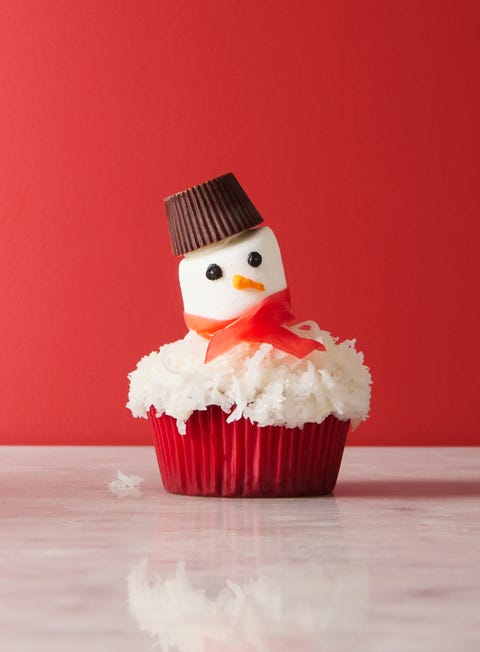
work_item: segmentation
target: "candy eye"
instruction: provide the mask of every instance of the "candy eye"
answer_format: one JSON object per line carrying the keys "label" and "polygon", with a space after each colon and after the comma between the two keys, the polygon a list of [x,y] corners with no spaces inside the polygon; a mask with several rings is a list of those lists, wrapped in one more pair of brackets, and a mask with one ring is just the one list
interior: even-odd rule
{"label": "candy eye", "polygon": [[208,279],[213,281],[216,280],[220,279],[223,275],[222,269],[221,269],[219,265],[215,264],[210,264],[207,269],[205,274],[207,278]]}
{"label": "candy eye", "polygon": [[257,267],[261,265],[262,261],[262,257],[261,254],[255,251],[253,251],[249,253],[248,258],[248,264],[253,267]]}

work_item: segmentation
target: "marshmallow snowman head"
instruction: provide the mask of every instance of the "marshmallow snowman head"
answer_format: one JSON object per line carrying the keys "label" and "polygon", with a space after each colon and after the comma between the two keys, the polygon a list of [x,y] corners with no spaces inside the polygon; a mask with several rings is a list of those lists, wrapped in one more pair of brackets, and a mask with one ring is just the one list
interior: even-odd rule
{"label": "marshmallow snowman head", "polygon": [[232,173],[228,173],[165,198],[165,205],[172,247],[174,254],[185,256],[178,267],[185,314],[221,321],[234,319],[271,295],[287,288],[278,242],[269,227],[258,227],[264,220]]}
{"label": "marshmallow snowman head", "polygon": [[273,231],[267,227],[261,227],[242,232],[218,242],[200,248],[186,254],[179,266],[179,277],[185,313],[217,320],[226,320],[233,319],[262,301],[267,297],[287,287],[279,246]]}

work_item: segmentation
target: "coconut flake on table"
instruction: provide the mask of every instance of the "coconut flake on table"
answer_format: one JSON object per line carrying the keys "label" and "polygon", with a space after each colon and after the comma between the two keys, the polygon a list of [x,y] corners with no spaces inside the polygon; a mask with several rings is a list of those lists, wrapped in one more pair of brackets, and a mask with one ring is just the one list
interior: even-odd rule
{"label": "coconut flake on table", "polygon": [[228,415],[229,422],[245,417],[261,426],[278,425],[289,427],[302,427],[306,422],[320,423],[331,414],[342,420],[363,421],[369,414],[371,376],[368,369],[363,363],[363,354],[355,350],[355,340],[348,340],[338,343],[327,331],[321,331],[315,322],[305,322],[310,327],[308,331],[303,330],[304,323],[291,329],[323,343],[326,351],[315,351],[301,359],[274,348],[269,344],[252,345],[247,343],[241,343],[205,365],[204,361],[208,340],[190,330],[183,339],[165,345],[141,359],[135,370],[129,374],[130,388],[127,406],[135,417],[147,418],[151,406],[155,407],[157,415],[167,414],[176,419],[179,432],[185,434],[186,422],[194,411],[204,410],[210,405],[218,405]]}
{"label": "coconut flake on table", "polygon": [[140,496],[141,492],[139,486],[143,481],[143,477],[132,475],[128,475],[119,470],[117,472],[117,478],[108,484],[109,490],[120,498],[127,496]]}

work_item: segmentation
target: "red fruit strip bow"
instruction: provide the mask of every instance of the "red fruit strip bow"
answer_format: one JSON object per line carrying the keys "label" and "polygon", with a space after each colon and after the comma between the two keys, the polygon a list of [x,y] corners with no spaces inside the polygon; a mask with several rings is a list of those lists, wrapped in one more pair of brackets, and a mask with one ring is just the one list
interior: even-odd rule
{"label": "red fruit strip bow", "polygon": [[202,336],[210,340],[205,357],[205,364],[242,342],[268,343],[277,348],[298,358],[302,358],[315,350],[325,350],[324,345],[315,340],[303,337],[284,327],[296,320],[290,310],[290,296],[287,288],[266,298],[234,319],[222,321],[184,313],[185,322],[188,328],[194,330]]}

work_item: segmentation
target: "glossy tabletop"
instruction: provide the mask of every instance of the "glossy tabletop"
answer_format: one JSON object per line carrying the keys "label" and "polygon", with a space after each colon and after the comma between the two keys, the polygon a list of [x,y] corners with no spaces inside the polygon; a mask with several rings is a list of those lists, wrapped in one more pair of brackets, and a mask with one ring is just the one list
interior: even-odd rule
{"label": "glossy tabletop", "polygon": [[[152,448],[100,447],[0,447],[0,650],[11,652],[128,652],[155,649],[165,652],[444,652],[476,652],[480,646],[480,448],[346,448],[335,496],[294,499],[225,499],[185,497],[164,492]],[[118,470],[129,476],[116,483]]]}

